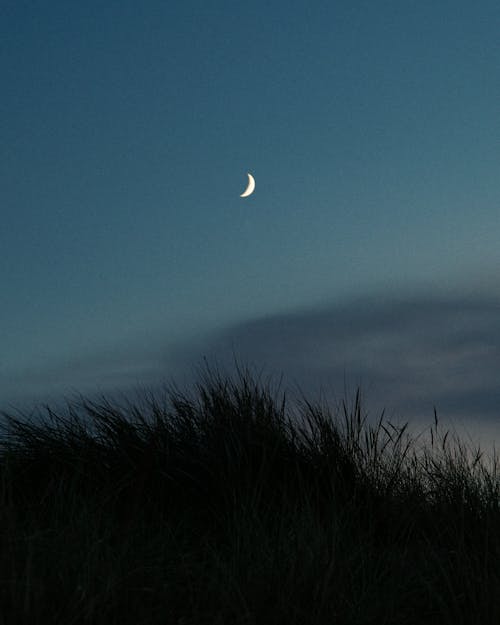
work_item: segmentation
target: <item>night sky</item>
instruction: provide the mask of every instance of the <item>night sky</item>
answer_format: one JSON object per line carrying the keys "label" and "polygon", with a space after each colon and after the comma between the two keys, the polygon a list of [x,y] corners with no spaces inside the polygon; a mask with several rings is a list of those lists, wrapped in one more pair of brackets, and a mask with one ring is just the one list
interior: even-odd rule
{"label": "night sky", "polygon": [[[187,384],[204,355],[232,367],[233,354],[255,368],[297,384],[315,397],[321,384],[342,395],[346,377],[353,388],[360,381],[367,392],[368,410],[380,407],[408,419],[432,420],[434,404],[443,416],[493,428],[500,420],[500,5],[499,1],[273,2],[31,2],[5,0],[0,5],[0,252],[0,407],[7,409],[72,394],[124,391],[170,379]],[[256,192],[242,200],[249,171],[256,178]]]}

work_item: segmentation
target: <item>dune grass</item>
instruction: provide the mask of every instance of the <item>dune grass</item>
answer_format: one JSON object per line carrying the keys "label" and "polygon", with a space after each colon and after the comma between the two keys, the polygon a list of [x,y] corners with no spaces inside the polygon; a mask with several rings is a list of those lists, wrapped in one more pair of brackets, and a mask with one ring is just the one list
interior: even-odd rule
{"label": "dune grass", "polygon": [[284,397],[239,368],[236,380],[209,370],[189,395],[171,386],[161,399],[145,392],[143,400],[121,406],[107,401],[70,403],[63,415],[48,408],[31,420],[2,413],[5,423],[0,442],[0,625],[30,624],[154,625],[263,624],[500,624],[500,486],[496,460],[487,467],[479,450],[466,449],[460,441],[442,432],[435,413],[429,446],[419,450],[405,427],[395,427],[381,417],[374,425],[367,420],[359,390],[349,403],[348,397],[333,412],[303,399],[290,409]]}

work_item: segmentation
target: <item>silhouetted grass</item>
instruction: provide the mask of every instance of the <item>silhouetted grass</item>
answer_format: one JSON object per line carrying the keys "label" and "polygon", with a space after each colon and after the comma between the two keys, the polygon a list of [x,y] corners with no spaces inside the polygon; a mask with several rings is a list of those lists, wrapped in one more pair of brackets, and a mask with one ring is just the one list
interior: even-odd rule
{"label": "silhouetted grass", "polygon": [[429,445],[420,451],[405,427],[395,427],[381,417],[374,426],[365,419],[359,389],[350,406],[345,399],[334,413],[304,399],[296,404],[293,418],[284,399],[240,369],[236,381],[208,371],[191,396],[171,386],[162,399],[145,393],[142,402],[120,406],[106,401],[69,404],[66,414],[56,414],[47,406],[44,419],[27,421],[3,413],[6,423],[0,450],[0,624],[171,624],[184,625],[225,624],[487,624],[500,622],[500,502],[496,459],[487,469],[479,450],[472,452],[440,430],[436,414]]}

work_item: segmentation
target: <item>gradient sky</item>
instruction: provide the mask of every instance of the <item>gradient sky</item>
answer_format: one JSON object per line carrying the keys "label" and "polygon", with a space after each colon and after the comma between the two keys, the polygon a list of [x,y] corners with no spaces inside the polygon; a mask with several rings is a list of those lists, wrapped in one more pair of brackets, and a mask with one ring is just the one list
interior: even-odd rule
{"label": "gradient sky", "polygon": [[[394,350],[392,362],[418,348],[420,356],[412,365],[426,372],[430,355],[421,339],[440,321],[450,333],[442,361],[452,367],[461,333],[479,333],[488,355],[500,353],[499,310],[500,228],[500,5],[498,1],[272,2],[30,2],[6,0],[0,6],[0,207],[1,213],[0,406],[77,390],[87,392],[150,382],[166,374],[175,376],[199,362],[202,354],[239,345],[242,329],[267,320],[276,333],[258,333],[237,352],[282,369],[293,362],[314,362],[306,335],[331,348],[321,356],[319,376],[346,366],[347,375],[370,374],[384,340],[359,344],[359,337],[373,330],[371,310],[383,316],[406,350]],[[351,344],[332,330],[339,305],[350,311],[364,309]],[[393,299],[424,310],[418,332],[395,322]],[[420,383],[419,391],[432,405],[440,375],[448,375],[443,368]],[[486,411],[490,415],[500,396],[500,382],[489,381]],[[486,370],[486,360],[468,349],[470,371]],[[456,329],[443,321],[443,309],[468,319]],[[280,342],[280,328],[298,313],[302,321]],[[250,171],[258,183],[252,197],[240,199]],[[318,314],[327,315],[332,323],[318,326]],[[400,380],[393,392],[399,397],[406,385]]]}

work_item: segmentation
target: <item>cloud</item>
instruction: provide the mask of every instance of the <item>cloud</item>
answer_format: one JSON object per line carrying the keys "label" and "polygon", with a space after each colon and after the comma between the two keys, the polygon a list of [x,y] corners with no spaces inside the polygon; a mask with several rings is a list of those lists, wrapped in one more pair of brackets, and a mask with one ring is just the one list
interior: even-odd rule
{"label": "cloud", "polygon": [[383,409],[389,418],[428,425],[432,422],[434,405],[442,422],[449,421],[477,429],[481,424],[492,433],[500,422],[500,298],[475,295],[469,297],[421,294],[412,296],[366,297],[316,308],[270,315],[248,320],[192,340],[169,343],[158,338],[154,347],[135,346],[74,360],[40,371],[23,372],[10,380],[4,376],[0,391],[17,389],[26,396],[49,389],[55,398],[57,391],[73,389],[86,393],[95,390],[137,391],[139,384],[153,389],[165,381],[174,381],[182,388],[188,387],[196,378],[204,359],[228,373],[234,370],[234,360],[278,381],[283,373],[282,387],[292,391],[300,389],[310,399],[338,400],[344,397],[344,382],[350,398],[359,384],[365,399],[365,407],[373,417],[378,417]]}
{"label": "cloud", "polygon": [[153,381],[159,378],[165,360],[160,358],[156,350],[149,346],[114,345],[97,353],[76,354],[61,361],[48,362],[43,366],[31,365],[15,371],[4,370],[0,372],[0,408],[9,412],[11,407],[24,410],[38,404],[50,403],[53,407],[60,402],[64,404],[64,397],[72,398],[82,394],[89,398],[116,393],[131,394],[131,390],[143,381]]}
{"label": "cloud", "polygon": [[359,383],[368,403],[367,409],[382,411],[407,420],[432,421],[434,405],[441,417],[469,421],[492,420],[500,417],[500,299],[484,297],[420,296],[403,298],[362,298],[345,303],[326,306],[320,309],[271,315],[241,323],[211,336],[202,344],[192,345],[188,352],[192,360],[203,356],[229,370],[235,357],[240,362],[279,376],[282,372],[285,381],[299,386],[306,395],[318,398],[320,389],[325,396],[340,398],[344,397],[344,380],[352,392]]}

